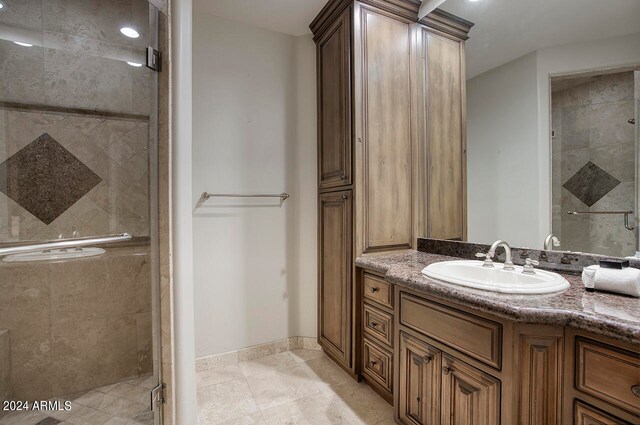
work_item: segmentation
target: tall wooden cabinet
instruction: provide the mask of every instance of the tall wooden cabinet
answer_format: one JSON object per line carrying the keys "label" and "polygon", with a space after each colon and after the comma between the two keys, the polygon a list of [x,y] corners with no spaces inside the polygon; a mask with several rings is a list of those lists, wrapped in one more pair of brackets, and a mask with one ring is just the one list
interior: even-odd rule
{"label": "tall wooden cabinet", "polygon": [[461,239],[465,237],[466,221],[464,168],[466,151],[464,125],[464,41],[472,24],[436,10],[418,23],[418,12],[421,2],[417,0],[330,0],[310,26],[317,45],[318,123],[319,261],[319,308],[318,327],[319,343],[338,364],[355,376],[357,368],[355,318],[358,314],[353,263],[355,257],[386,251],[414,248],[419,235]]}

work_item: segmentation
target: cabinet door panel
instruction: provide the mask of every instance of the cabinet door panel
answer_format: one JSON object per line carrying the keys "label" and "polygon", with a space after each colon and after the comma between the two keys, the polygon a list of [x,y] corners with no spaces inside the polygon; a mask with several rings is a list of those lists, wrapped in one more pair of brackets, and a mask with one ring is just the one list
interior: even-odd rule
{"label": "cabinet door panel", "polygon": [[518,377],[519,399],[518,412],[520,424],[525,425],[560,425],[560,396],[562,389],[562,355],[563,339],[559,336],[552,336],[532,335],[523,332],[519,337],[519,358]]}
{"label": "cabinet door panel", "polygon": [[399,402],[399,417],[405,424],[428,425],[439,425],[440,409],[441,363],[441,352],[420,340],[401,331],[400,340],[400,359]]}
{"label": "cabinet door panel", "polygon": [[411,62],[410,28],[406,22],[400,21],[362,6],[360,17],[360,26],[362,73],[355,78],[361,78],[362,96],[362,156],[361,167],[363,199],[362,211],[363,221],[363,252],[388,248],[409,248],[413,246],[412,157],[410,70]]}
{"label": "cabinet door panel", "polygon": [[351,163],[352,150],[351,135],[351,87],[350,82],[351,40],[350,9],[347,9],[340,20],[339,18],[318,43],[317,52],[318,67],[319,147],[319,185],[320,189],[350,185],[352,180]]}
{"label": "cabinet door panel", "polygon": [[351,267],[351,244],[352,198],[351,191],[346,191],[321,195],[319,205],[319,234],[320,264],[319,289],[319,342],[328,354],[346,367],[351,367],[351,295],[352,288]]}
{"label": "cabinet door panel", "polygon": [[628,422],[624,421],[581,402],[576,401],[575,406],[575,425],[630,425]]}
{"label": "cabinet door panel", "polygon": [[424,97],[427,124],[426,129],[428,180],[427,201],[427,231],[429,237],[444,239],[465,239],[466,228],[466,144],[463,121],[464,117],[464,75],[462,50],[460,42],[423,30],[423,68],[426,91]]}
{"label": "cabinet door panel", "polygon": [[442,421],[442,425],[499,425],[500,393],[500,381],[472,367],[461,361],[447,355],[443,355],[442,378]]}

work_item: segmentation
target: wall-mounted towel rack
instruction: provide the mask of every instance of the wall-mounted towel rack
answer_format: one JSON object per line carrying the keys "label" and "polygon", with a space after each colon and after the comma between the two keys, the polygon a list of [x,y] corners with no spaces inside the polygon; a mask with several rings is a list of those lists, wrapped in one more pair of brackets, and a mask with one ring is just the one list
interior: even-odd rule
{"label": "wall-mounted towel rack", "polygon": [[207,200],[213,197],[224,198],[280,198],[281,201],[283,201],[290,197],[290,195],[286,193],[276,194],[218,194],[203,192],[201,196],[202,200]]}
{"label": "wall-mounted towel rack", "polygon": [[624,215],[624,224],[625,228],[631,231],[635,230],[635,227],[629,224],[629,216],[635,212],[630,210],[631,211],[568,211],[567,214],[572,215],[594,214],[607,215]]}

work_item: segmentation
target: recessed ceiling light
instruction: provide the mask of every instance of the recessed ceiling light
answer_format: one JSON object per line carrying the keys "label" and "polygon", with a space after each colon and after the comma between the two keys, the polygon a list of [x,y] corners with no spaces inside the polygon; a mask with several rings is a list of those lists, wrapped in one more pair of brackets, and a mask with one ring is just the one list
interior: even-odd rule
{"label": "recessed ceiling light", "polygon": [[124,27],[120,29],[120,32],[124,35],[130,38],[137,38],[139,37],[139,33],[134,29],[128,27]]}
{"label": "recessed ceiling light", "polygon": [[15,44],[26,47],[31,47],[34,45],[32,44],[22,42],[14,41]]}
{"label": "recessed ceiling light", "polygon": [[127,61],[127,64],[131,65],[129,66],[137,67],[141,67],[142,65],[143,64],[139,63]]}
{"label": "recessed ceiling light", "polygon": [[0,9],[3,9],[4,7],[3,3],[0,2]]}

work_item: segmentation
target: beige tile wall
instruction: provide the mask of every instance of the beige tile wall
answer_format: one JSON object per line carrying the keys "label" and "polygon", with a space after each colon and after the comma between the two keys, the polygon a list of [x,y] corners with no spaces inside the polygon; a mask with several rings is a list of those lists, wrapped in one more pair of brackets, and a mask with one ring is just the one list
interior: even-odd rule
{"label": "beige tile wall", "polygon": [[120,118],[11,108],[0,108],[0,164],[41,135],[46,132],[103,179],[101,182],[48,226],[0,192],[0,242],[32,240],[50,240],[62,235],[69,238],[75,229],[82,236],[101,235],[128,232],[138,236],[149,236],[149,132],[147,119]]}
{"label": "beige tile wall", "polygon": [[[10,381],[10,336],[8,330],[0,330],[0,404],[5,400],[9,400],[11,392]],[[0,405],[0,417],[2,417],[4,412]]]}
{"label": "beige tile wall", "polygon": [[0,328],[9,330],[11,337],[11,382],[14,398],[34,400],[69,394],[117,382],[125,378],[147,374],[152,371],[151,291],[149,246],[133,247],[109,248],[103,256],[59,262],[0,263]]}
{"label": "beige tile wall", "polygon": [[[632,71],[587,78],[584,83],[552,94],[552,124],[554,135],[552,140],[553,170],[552,196],[553,200],[553,231],[561,240],[563,250],[581,251],[614,256],[626,256],[635,254],[635,233],[624,228],[622,215],[566,215],[567,211],[617,211],[634,210],[636,184],[635,180],[636,168],[634,126],[627,122],[634,114],[634,77]],[[588,162],[591,161],[618,179],[621,183],[593,205],[589,207],[561,186]]]}

